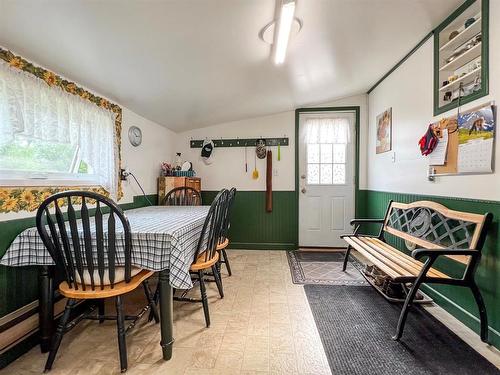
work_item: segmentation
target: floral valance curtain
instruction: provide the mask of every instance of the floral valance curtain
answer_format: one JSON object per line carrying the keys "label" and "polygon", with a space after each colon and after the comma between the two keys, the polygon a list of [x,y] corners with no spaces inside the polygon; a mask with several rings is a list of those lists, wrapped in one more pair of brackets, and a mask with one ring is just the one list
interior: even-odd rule
{"label": "floral valance curtain", "polygon": [[320,143],[345,144],[350,143],[350,123],[348,118],[310,118],[306,120],[305,127],[305,143],[312,144]]}

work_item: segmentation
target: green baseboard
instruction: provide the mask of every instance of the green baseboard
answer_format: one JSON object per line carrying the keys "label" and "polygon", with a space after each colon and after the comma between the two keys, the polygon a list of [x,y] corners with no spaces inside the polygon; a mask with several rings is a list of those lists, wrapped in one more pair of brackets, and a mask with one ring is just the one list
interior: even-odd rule
{"label": "green baseboard", "polygon": [[246,242],[248,243],[242,242],[231,242],[228,248],[231,249],[259,250],[293,250],[297,249],[297,245],[293,243],[265,243],[259,242],[261,243],[253,242],[254,243]]}

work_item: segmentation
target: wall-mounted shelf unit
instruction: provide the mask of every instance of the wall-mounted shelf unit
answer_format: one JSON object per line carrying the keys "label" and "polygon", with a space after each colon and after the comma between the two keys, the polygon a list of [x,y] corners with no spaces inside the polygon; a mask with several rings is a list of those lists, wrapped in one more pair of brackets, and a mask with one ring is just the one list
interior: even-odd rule
{"label": "wall-mounted shelf unit", "polygon": [[460,97],[460,103],[465,104],[488,94],[488,77],[489,73],[488,64],[489,45],[488,38],[489,0],[468,0],[452,14],[440,25],[436,29],[434,33],[434,116],[457,107]]}

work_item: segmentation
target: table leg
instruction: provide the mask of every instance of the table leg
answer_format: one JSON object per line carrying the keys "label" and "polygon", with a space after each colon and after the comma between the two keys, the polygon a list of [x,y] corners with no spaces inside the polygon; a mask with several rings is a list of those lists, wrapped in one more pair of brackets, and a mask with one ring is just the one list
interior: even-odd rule
{"label": "table leg", "polygon": [[41,352],[44,353],[49,352],[51,339],[53,332],[53,317],[54,313],[53,298],[53,279],[50,267],[48,266],[41,266],[39,276],[39,320],[40,344]]}
{"label": "table leg", "polygon": [[159,272],[159,277],[160,311],[161,337],[160,346],[161,344],[163,355],[163,359],[167,361],[172,358],[172,349],[174,340],[173,335],[173,297],[172,288],[169,283],[169,270],[164,270]]}

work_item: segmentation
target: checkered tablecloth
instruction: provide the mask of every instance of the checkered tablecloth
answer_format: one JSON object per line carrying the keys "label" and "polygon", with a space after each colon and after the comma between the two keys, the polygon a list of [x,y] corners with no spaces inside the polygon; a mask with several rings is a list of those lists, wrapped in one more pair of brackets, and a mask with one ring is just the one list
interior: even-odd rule
{"label": "checkered tablecloth", "polygon": [[[209,206],[154,206],[130,210],[125,212],[131,226],[132,246],[132,265],[153,271],[169,270],[170,278],[170,284],[175,288],[184,289],[192,287],[189,269],[192,263],[204,222],[209,210]],[[53,265],[54,263],[50,255],[39,236],[36,228],[29,228],[18,235],[0,261],[1,265],[10,266]],[[119,266],[124,264],[124,252],[123,229],[117,219],[116,235],[117,239],[117,258],[116,262]],[[83,229],[79,237],[83,240]]]}

